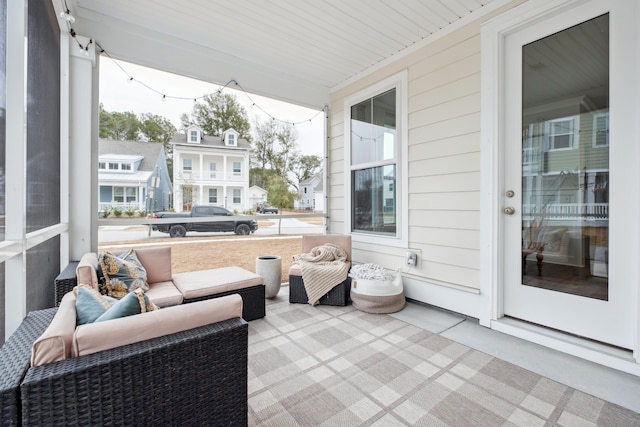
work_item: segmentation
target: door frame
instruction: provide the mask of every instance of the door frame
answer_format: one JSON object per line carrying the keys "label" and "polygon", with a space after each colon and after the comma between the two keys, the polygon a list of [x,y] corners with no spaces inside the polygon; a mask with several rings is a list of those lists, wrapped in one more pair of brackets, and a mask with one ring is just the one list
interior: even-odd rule
{"label": "door frame", "polygon": [[[480,320],[481,325],[611,367],[640,376],[640,292],[636,287],[633,317],[635,329],[633,351],[629,352],[589,343],[571,336],[504,317],[504,279],[503,270],[504,248],[502,243],[504,238],[504,196],[504,133],[501,124],[505,118],[504,99],[505,40],[508,35],[565,11],[600,0],[543,0],[534,2],[527,2],[483,24],[481,30],[481,189],[480,271],[482,304]],[[630,38],[638,40],[640,33],[632,22],[640,16],[640,7],[632,0],[615,0],[625,4],[631,12],[624,17]],[[629,73],[640,70],[640,48],[635,47],[637,54],[629,63]],[[625,113],[637,117],[640,112],[639,104],[638,100]],[[640,283],[640,267],[633,268],[633,277],[626,278],[634,283]],[[634,223],[630,231],[640,243],[640,227]],[[640,84],[635,83],[628,93],[640,94]],[[633,172],[632,181],[640,185],[640,173]],[[636,209],[640,204],[640,194],[631,203]],[[640,132],[640,126],[636,125],[636,140]],[[633,158],[640,158],[637,148]],[[635,259],[640,255],[639,249],[635,254]]]}

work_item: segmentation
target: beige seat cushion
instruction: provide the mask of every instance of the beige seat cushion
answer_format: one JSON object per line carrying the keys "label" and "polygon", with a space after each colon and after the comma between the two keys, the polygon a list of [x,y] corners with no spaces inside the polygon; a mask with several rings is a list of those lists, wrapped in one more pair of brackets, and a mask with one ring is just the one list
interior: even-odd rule
{"label": "beige seat cushion", "polygon": [[99,263],[98,256],[96,253],[85,253],[82,257],[76,269],[77,284],[84,284],[91,285],[94,289],[98,289],[98,282],[97,271]]}
{"label": "beige seat cushion", "polygon": [[147,275],[147,283],[151,284],[153,283],[170,281],[172,278],[171,247],[157,247],[139,248],[135,249],[136,256],[146,271]]}
{"label": "beige seat cushion", "polygon": [[43,333],[32,345],[32,349],[30,362],[32,367],[67,359],[71,356],[72,339],[76,326],[76,298],[73,292],[67,292],[63,297],[56,313],[48,327]]}
{"label": "beige seat cushion", "polygon": [[73,336],[72,356],[76,357],[151,339],[225,320],[242,317],[242,298],[236,294],[228,296],[164,308],[163,309],[102,322],[81,325],[77,327]]}
{"label": "beige seat cushion", "polygon": [[165,307],[182,304],[183,300],[183,295],[176,287],[173,282],[171,280],[159,282],[149,284],[149,290],[145,294],[151,301],[159,307]]}
{"label": "beige seat cushion", "polygon": [[185,299],[191,299],[249,287],[263,284],[263,277],[257,274],[236,266],[190,272],[178,273],[173,276],[173,281]]}

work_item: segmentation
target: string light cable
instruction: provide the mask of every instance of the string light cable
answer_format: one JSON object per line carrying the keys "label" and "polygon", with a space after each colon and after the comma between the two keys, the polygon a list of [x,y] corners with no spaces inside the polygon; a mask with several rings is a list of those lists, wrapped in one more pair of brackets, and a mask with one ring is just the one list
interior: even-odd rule
{"label": "string light cable", "polygon": [[[137,79],[133,76],[98,43],[94,41],[89,41],[94,43],[98,49],[99,53],[110,59],[120,70],[125,76],[129,83],[135,82],[143,86],[148,90],[158,94],[163,102],[170,99],[175,100],[191,100],[195,103],[199,100],[204,99],[207,95],[203,95],[195,97],[190,97],[170,95],[153,87],[142,81]],[[314,119],[329,108],[326,104],[323,108],[315,114],[307,119],[295,122],[290,120],[282,120],[271,114],[257,103],[254,100],[248,92],[234,79],[231,79],[215,91],[221,95],[226,88],[232,88],[241,91],[247,98],[251,104],[251,107],[255,107],[272,120],[282,123],[294,126],[306,123],[311,124]]]}

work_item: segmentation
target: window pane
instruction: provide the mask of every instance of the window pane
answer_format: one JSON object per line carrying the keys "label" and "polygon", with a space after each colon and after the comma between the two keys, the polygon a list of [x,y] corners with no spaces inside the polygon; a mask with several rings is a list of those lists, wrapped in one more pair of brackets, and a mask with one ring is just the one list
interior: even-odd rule
{"label": "window pane", "polygon": [[351,107],[351,152],[353,165],[394,159],[396,148],[396,91],[395,89],[361,102]]}
{"label": "window pane", "polygon": [[394,164],[378,167],[352,171],[352,201],[353,205],[352,218],[352,231],[367,231],[396,234],[396,212],[397,200],[395,191],[396,185],[396,169]]}
{"label": "window pane", "polygon": [[217,189],[209,189],[209,203],[217,203]]}
{"label": "window pane", "polygon": [[134,187],[127,187],[126,190],[126,200],[128,203],[135,202],[137,199],[137,189]]}
{"label": "window pane", "polygon": [[[523,161],[522,170],[522,284],[597,299],[608,300],[609,222],[609,164],[608,135],[610,87],[609,66],[609,15],[604,15],[523,46],[522,89]],[[574,45],[571,40],[590,40],[589,44]]]}

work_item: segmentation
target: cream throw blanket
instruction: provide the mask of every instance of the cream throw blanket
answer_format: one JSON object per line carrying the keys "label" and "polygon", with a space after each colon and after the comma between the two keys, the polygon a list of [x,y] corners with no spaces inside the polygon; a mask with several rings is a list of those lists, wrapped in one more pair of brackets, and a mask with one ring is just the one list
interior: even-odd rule
{"label": "cream throw blanket", "polygon": [[309,304],[316,305],[321,297],[323,296],[336,286],[346,280],[349,269],[349,265],[346,252],[340,247],[330,243],[327,243],[320,246],[314,247],[310,253],[295,255],[293,257],[293,262],[298,264],[301,268],[303,281],[309,300]]}

